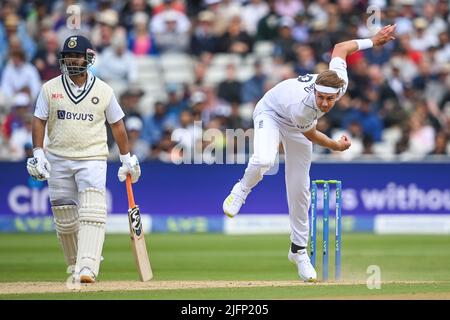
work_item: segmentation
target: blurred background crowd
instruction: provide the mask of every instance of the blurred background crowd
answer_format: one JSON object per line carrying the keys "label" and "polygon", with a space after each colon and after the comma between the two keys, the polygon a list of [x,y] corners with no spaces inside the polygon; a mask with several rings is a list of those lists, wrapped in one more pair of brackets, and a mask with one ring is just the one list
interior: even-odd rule
{"label": "blurred background crowd", "polygon": [[[43,83],[59,74],[58,52],[67,36],[75,34],[82,34],[92,40],[97,56],[91,71],[111,85],[126,115],[125,122],[134,154],[142,161],[153,159],[167,162],[180,155],[176,145],[201,152],[210,142],[203,142],[201,128],[225,133],[226,129],[252,129],[252,111],[257,101],[279,81],[308,73],[318,73],[327,68],[333,46],[339,41],[369,37],[378,26],[397,23],[397,40],[384,47],[358,52],[348,57],[349,86],[347,93],[329,114],[319,120],[317,128],[335,139],[345,132],[353,139],[353,145],[347,152],[334,154],[317,146],[313,147],[316,159],[416,159],[448,157],[450,149],[450,16],[448,0],[217,0],[147,0],[51,1],[2,0],[0,15],[0,160],[21,161],[31,153],[31,122],[36,98]],[[110,160],[118,160],[118,151],[109,135]],[[227,139],[216,136],[213,146],[226,150]],[[248,151],[248,147],[244,150],[230,150],[238,153]]]}

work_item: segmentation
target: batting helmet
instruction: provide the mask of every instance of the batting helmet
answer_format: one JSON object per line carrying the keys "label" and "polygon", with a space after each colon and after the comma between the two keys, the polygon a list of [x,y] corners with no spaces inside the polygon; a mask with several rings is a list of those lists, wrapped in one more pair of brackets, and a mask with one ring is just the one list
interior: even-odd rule
{"label": "batting helmet", "polygon": [[[88,39],[83,36],[79,35],[75,35],[67,38],[64,43],[63,48],[61,52],[61,58],[59,59],[60,65],[60,69],[63,74],[72,76],[80,74],[86,71],[88,67],[94,63],[95,59],[95,53],[91,43]],[[79,58],[69,57],[66,56],[71,53],[84,54],[84,61],[83,65],[78,65]]]}

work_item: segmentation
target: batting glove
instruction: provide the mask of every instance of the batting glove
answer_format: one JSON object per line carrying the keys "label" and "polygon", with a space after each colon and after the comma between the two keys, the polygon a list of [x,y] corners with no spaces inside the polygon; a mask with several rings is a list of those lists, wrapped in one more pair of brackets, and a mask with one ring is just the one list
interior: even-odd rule
{"label": "batting glove", "polygon": [[44,152],[42,148],[37,148],[33,150],[33,158],[27,158],[27,170],[30,175],[37,180],[42,181],[46,180],[50,177],[50,173],[51,169],[50,164],[46,158]]}
{"label": "batting glove", "polygon": [[137,159],[136,155],[130,156],[130,153],[129,153],[125,155],[120,155],[120,161],[122,162],[122,166],[119,168],[118,173],[118,178],[120,182],[126,181],[126,177],[129,173],[131,175],[131,179],[132,183],[134,183],[138,181],[141,174],[141,171],[138,159]]}

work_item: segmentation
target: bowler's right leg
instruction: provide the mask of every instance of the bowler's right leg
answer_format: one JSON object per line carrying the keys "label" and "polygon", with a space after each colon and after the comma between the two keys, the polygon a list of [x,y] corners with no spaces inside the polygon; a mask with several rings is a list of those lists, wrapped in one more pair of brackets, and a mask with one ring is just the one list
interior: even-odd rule
{"label": "bowler's right leg", "polygon": [[254,122],[254,152],[250,159],[242,179],[236,183],[228,196],[223,203],[223,209],[225,214],[231,218],[238,214],[248,195],[252,189],[262,180],[263,176],[275,163],[276,158],[280,141],[280,132],[277,122],[267,114],[262,113],[255,117]]}

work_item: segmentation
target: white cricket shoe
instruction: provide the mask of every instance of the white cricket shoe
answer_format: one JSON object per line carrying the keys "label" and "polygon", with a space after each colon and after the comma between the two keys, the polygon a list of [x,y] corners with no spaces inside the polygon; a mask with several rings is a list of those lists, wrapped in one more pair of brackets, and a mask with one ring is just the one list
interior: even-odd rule
{"label": "white cricket shoe", "polygon": [[315,282],[317,279],[317,274],[314,268],[311,263],[308,255],[306,249],[301,249],[303,250],[298,250],[298,252],[296,253],[292,253],[290,249],[288,255],[288,260],[297,265],[298,270],[298,274],[304,281],[309,282]]}
{"label": "white cricket shoe", "polygon": [[238,214],[242,206],[245,202],[245,200],[250,192],[250,189],[245,190],[242,186],[240,182],[239,182],[234,185],[234,186],[229,196],[224,200],[223,205],[223,210],[226,215],[231,218]]}
{"label": "white cricket shoe", "polygon": [[67,275],[68,274],[72,274],[73,275],[75,271],[75,265],[69,265],[66,270]]}
{"label": "white cricket shoe", "polygon": [[95,283],[95,276],[94,274],[89,268],[85,267],[83,268],[82,268],[79,274],[79,278],[81,283]]}

